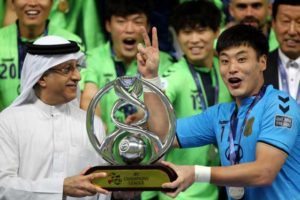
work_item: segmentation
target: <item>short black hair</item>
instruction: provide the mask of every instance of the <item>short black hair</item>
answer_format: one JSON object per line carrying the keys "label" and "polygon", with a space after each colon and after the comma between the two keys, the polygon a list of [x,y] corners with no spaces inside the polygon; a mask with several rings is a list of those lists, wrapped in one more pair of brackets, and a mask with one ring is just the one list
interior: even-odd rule
{"label": "short black hair", "polygon": [[174,28],[177,33],[181,30],[185,28],[195,28],[199,26],[202,27],[209,27],[215,32],[219,29],[221,21],[221,12],[215,5],[215,4],[206,0],[202,0],[200,1],[191,1],[180,4],[176,7],[172,16],[171,17],[171,24]]}
{"label": "short black hair", "polygon": [[148,20],[151,12],[152,7],[152,3],[148,0],[106,0],[105,3],[105,20],[110,20],[112,16],[118,16],[125,17],[129,15],[136,14],[144,14],[146,15]]}
{"label": "short black hair", "polygon": [[273,4],[272,5],[272,17],[275,21],[278,11],[279,4],[280,5],[287,5],[298,6],[300,5],[300,1],[298,0],[275,0]]}
{"label": "short black hair", "polygon": [[251,47],[256,51],[257,57],[258,58],[262,56],[263,55],[268,55],[269,49],[268,41],[266,37],[262,32],[262,31],[254,27],[249,25],[240,24],[229,28],[224,31],[219,37],[217,43],[216,49],[218,54],[220,54],[222,50],[228,49],[232,47],[247,46]]}

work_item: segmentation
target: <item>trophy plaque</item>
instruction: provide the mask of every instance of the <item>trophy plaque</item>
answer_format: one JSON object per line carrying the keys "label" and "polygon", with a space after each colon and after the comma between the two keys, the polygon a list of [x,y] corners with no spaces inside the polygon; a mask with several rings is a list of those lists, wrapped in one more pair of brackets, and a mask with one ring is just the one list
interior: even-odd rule
{"label": "trophy plaque", "polygon": [[[94,179],[92,183],[111,191],[123,191],[138,190],[142,191],[151,190],[171,191],[171,189],[165,189],[160,186],[164,183],[176,180],[177,176],[174,170],[163,165],[154,163],[160,159],[172,145],[175,135],[175,124],[176,120],[174,110],[168,99],[161,90],[152,84],[138,77],[134,77],[122,76],[108,83],[100,90],[96,94],[89,105],[87,112],[87,120],[86,122],[88,135],[91,142],[96,151],[111,165],[103,166],[96,166],[89,169],[86,174],[98,172],[106,172],[108,177],[104,178]],[[168,134],[162,142],[157,135],[146,128],[149,112],[143,101],[143,87],[147,87],[152,92],[159,96],[162,103],[165,109],[161,111],[168,117]],[[100,143],[94,133],[94,122],[95,110],[101,99],[105,95],[113,89],[118,98],[114,103],[110,115],[112,121],[116,126],[115,130],[107,135],[103,141]],[[115,114],[125,106],[135,107],[139,112],[143,112],[143,117],[135,122],[127,124],[120,120]]]}

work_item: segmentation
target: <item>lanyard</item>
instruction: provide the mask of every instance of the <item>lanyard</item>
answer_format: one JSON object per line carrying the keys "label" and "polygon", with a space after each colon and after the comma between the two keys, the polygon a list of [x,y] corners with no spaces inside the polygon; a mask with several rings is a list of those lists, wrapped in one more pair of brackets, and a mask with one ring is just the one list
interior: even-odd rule
{"label": "lanyard", "polygon": [[[116,61],[115,58],[115,53],[112,47],[111,50],[112,59],[114,63],[115,68],[117,76],[118,77],[126,75],[126,69],[124,65],[121,61]],[[123,106],[119,109],[123,110],[123,111],[125,115],[125,117],[127,117],[132,114],[136,112],[137,112],[137,108],[134,106],[130,104],[127,104]]]}
{"label": "lanyard", "polygon": [[114,66],[116,71],[117,77],[123,76],[126,75],[126,69],[124,65],[121,61],[116,61],[115,57],[116,59],[116,57],[115,53],[112,47],[111,48],[111,56],[114,63]]}
{"label": "lanyard", "polygon": [[[238,122],[237,115],[238,112],[236,108],[230,118],[230,131],[229,135],[230,147],[230,155],[229,155],[232,166],[233,165],[239,163],[238,158],[239,148],[236,153],[234,145],[235,146],[234,140],[236,139],[237,126]],[[239,132],[240,134],[238,144],[239,146],[242,137],[242,133],[244,132],[245,125],[250,113],[255,105],[257,104],[264,95],[267,87],[265,84],[260,90],[259,94],[258,94],[252,102],[247,111],[244,119]]]}
{"label": "lanyard", "polygon": [[[187,61],[187,58],[186,60],[188,64],[189,68],[189,69],[191,73],[193,78],[196,85],[200,100],[201,106],[201,107],[203,111],[207,109],[208,105],[205,100],[201,85],[200,80],[199,74],[195,71],[194,66],[195,65],[193,65]],[[216,104],[218,103],[219,85],[217,74],[215,67],[213,66],[214,73],[215,77],[216,86],[214,88],[214,104]]]}
{"label": "lanyard", "polygon": [[[18,50],[18,61],[19,75],[18,75],[20,80],[21,72],[21,71],[23,67],[23,65],[25,58],[27,50],[27,45],[25,44],[30,43],[32,42],[23,42],[21,38],[19,27],[19,24],[17,20],[17,28],[18,26],[17,33]],[[47,21],[45,30],[44,31],[43,36],[49,35],[48,34],[48,21]]]}
{"label": "lanyard", "polygon": [[[281,79],[281,83],[283,91],[287,92],[290,96],[291,95],[289,89],[288,80],[287,76],[288,76],[284,68],[282,61],[279,59],[278,63],[279,65],[279,70]],[[298,83],[298,89],[296,97],[297,104],[300,104],[300,83]]]}

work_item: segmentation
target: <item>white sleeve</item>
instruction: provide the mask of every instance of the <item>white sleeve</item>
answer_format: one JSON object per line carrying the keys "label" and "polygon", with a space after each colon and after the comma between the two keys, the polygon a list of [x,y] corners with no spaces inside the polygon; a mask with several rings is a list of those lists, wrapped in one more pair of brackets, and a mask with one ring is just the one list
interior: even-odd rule
{"label": "white sleeve", "polygon": [[[44,178],[33,180],[24,179],[18,176],[19,164],[19,155],[18,142],[14,136],[11,130],[5,124],[3,119],[3,115],[1,115],[0,120],[0,199],[11,200],[15,200],[19,199],[26,200],[57,200],[62,199],[63,187],[64,178],[60,177],[56,178]],[[35,163],[27,163],[33,167],[34,167]]]}

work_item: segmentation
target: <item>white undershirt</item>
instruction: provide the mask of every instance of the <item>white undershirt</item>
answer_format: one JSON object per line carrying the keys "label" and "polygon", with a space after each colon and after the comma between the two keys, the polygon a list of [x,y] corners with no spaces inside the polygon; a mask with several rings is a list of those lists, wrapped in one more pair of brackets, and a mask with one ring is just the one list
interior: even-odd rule
{"label": "white undershirt", "polygon": [[[284,68],[286,72],[287,76],[290,95],[295,99],[297,98],[297,94],[299,85],[300,77],[300,67],[297,69],[293,67],[291,67],[287,68],[287,64],[290,60],[287,56],[283,54],[283,53],[279,48],[279,57]],[[278,69],[279,85],[279,89],[282,90],[283,90],[282,83],[282,78],[280,74],[280,72]],[[300,65],[300,57],[299,57],[295,60],[294,60],[298,65],[299,67]]]}

